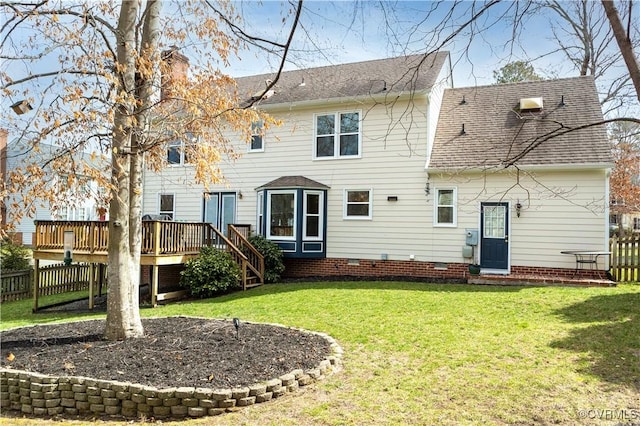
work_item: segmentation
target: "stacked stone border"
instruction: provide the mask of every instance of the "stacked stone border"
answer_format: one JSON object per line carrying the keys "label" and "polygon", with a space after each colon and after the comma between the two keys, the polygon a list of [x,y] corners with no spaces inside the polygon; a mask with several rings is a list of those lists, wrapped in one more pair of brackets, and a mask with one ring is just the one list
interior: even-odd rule
{"label": "stacked stone border", "polygon": [[119,416],[130,418],[194,418],[219,415],[237,408],[266,402],[297,390],[339,371],[342,364],[342,347],[328,334],[274,324],[266,324],[276,327],[282,327],[320,336],[330,343],[330,354],[315,368],[307,370],[297,369],[276,378],[248,386],[226,389],[197,388],[191,387],[158,388],[136,384],[74,376],[52,376],[26,371],[0,368],[0,411],[15,411],[36,416],[76,415]]}

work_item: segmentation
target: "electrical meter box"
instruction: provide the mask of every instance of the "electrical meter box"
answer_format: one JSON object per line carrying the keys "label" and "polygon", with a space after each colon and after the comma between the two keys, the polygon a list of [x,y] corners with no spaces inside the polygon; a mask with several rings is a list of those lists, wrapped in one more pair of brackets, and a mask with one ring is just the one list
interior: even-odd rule
{"label": "electrical meter box", "polygon": [[470,229],[468,228],[464,231],[466,231],[466,235],[465,244],[472,246],[477,246],[478,244],[479,237],[479,233],[477,229]]}

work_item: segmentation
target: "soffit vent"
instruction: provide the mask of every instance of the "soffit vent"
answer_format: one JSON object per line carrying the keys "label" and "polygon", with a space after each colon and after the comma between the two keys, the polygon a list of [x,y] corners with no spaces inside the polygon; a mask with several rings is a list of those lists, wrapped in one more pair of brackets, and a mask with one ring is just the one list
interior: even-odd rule
{"label": "soffit vent", "polygon": [[520,111],[537,111],[543,109],[543,97],[532,97],[530,98],[520,98]]}

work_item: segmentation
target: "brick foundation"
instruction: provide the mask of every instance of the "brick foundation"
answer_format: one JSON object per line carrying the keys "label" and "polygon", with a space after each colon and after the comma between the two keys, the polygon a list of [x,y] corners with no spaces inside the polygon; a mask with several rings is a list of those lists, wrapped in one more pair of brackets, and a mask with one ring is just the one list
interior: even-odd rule
{"label": "brick foundation", "polygon": [[[289,279],[314,278],[335,279],[353,278],[358,279],[405,279],[438,282],[466,282],[470,276],[467,263],[451,263],[387,260],[333,258],[313,259],[295,259],[287,258],[285,262],[285,271],[282,278]],[[512,266],[510,276],[529,276],[592,279],[604,276],[606,272],[593,270],[580,271],[576,275],[574,269],[519,266]]]}

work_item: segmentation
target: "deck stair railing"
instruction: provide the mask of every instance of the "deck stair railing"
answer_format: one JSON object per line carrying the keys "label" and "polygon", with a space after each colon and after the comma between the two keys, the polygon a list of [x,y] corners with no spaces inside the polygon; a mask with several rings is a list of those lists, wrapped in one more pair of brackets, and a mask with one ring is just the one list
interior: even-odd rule
{"label": "deck stair railing", "polygon": [[253,287],[264,283],[264,256],[248,241],[249,227],[244,225],[240,225],[228,224],[228,236],[231,241],[231,245],[238,248],[247,258],[247,265],[248,270],[247,283],[245,284],[245,288]]}

